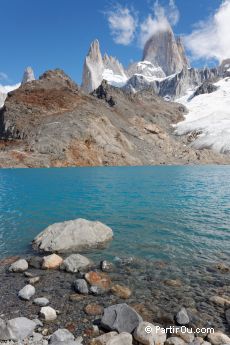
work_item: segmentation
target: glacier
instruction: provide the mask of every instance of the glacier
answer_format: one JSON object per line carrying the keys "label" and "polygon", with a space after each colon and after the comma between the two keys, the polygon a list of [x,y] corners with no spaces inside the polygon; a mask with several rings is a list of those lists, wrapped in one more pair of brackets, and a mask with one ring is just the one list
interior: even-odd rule
{"label": "glacier", "polygon": [[210,94],[202,94],[195,97],[192,97],[194,90],[188,90],[187,95],[175,100],[178,102],[186,106],[189,112],[185,117],[185,120],[175,125],[175,133],[178,135],[183,135],[194,134],[194,140],[190,145],[197,149],[211,149],[220,153],[230,153],[230,78],[227,77],[215,83],[218,89]]}

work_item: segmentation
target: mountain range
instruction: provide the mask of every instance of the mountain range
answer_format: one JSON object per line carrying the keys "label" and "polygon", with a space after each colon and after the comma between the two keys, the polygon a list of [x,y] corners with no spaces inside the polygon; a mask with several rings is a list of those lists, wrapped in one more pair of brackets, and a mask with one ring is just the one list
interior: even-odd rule
{"label": "mountain range", "polygon": [[0,87],[0,166],[38,167],[88,165],[133,165],[230,163],[230,103],[230,59],[224,61],[215,68],[194,69],[190,66],[181,38],[175,36],[169,24],[167,28],[152,35],[145,45],[142,59],[125,68],[116,58],[101,53],[99,40],[92,42],[83,67],[82,86],[78,85],[60,69],[47,71],[36,80],[31,67],[26,68],[21,83],[14,86]]}

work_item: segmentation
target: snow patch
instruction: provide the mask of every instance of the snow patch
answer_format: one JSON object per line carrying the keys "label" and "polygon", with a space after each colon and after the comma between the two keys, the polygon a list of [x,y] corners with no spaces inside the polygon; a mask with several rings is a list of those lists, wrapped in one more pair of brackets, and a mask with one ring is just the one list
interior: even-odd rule
{"label": "snow patch", "polygon": [[212,149],[217,152],[222,153],[230,153],[230,78],[225,78],[214,84],[219,87],[215,92],[208,94],[201,94],[191,99],[194,90],[188,90],[187,95],[177,100],[176,101],[185,105],[190,112],[185,116],[185,120],[175,125],[175,133],[178,135],[185,135],[193,132],[198,133],[191,145],[197,149]]}
{"label": "snow patch", "polygon": [[128,79],[127,78],[125,74],[116,74],[110,69],[105,69],[102,75],[103,79],[104,79],[111,85],[117,87],[123,87],[126,83]]}

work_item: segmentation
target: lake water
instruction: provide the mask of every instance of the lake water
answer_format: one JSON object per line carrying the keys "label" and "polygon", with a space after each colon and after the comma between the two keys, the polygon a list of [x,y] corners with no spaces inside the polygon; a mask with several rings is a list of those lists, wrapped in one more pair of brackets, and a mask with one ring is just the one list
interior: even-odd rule
{"label": "lake water", "polygon": [[39,232],[52,223],[81,217],[91,220],[99,220],[112,227],[115,237],[113,241],[106,250],[93,252],[93,255],[108,258],[134,256],[150,260],[163,260],[186,266],[203,263],[229,260],[230,246],[230,166],[163,166],[159,167],[116,167],[45,169],[0,169],[0,257],[29,253],[31,249],[31,241]]}

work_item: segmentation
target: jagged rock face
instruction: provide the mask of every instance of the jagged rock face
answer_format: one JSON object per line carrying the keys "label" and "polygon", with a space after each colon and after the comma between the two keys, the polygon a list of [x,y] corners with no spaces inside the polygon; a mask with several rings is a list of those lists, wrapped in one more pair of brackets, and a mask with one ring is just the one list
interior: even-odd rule
{"label": "jagged rock face", "polygon": [[103,78],[104,65],[102,57],[100,50],[99,41],[95,40],[91,45],[87,56],[86,57],[84,64],[82,82],[82,86],[85,91],[89,93],[96,89],[101,83]]}
{"label": "jagged rock face", "polygon": [[169,100],[173,100],[178,98],[184,95],[190,89],[194,89],[201,85],[205,81],[210,80],[214,80],[218,78],[219,72],[217,68],[209,69],[204,69],[200,70],[192,68],[184,68],[178,73],[167,77],[161,80],[156,80],[150,81],[143,76],[139,75],[135,75],[129,79],[127,83],[124,88],[129,91],[134,92],[147,89],[152,88],[156,94]]}
{"label": "jagged rock face", "polygon": [[22,80],[22,84],[24,84],[32,81],[35,80],[34,72],[32,68],[33,67],[27,67],[24,72],[23,78]]}
{"label": "jagged rock face", "polygon": [[95,90],[101,83],[103,79],[107,80],[110,84],[118,87],[122,86],[126,83],[127,79],[126,74],[122,65],[116,58],[109,56],[106,53],[102,59],[102,56],[98,40],[95,40],[91,45],[87,56],[84,63],[82,82],[82,86],[85,92],[89,93]]}
{"label": "jagged rock face", "polygon": [[150,37],[150,38],[146,43],[144,48],[143,59],[149,61],[156,66],[160,66],[166,75],[167,76],[180,72],[184,67],[188,67],[188,63],[185,55],[183,46],[181,40],[176,40],[173,32],[169,24],[167,30],[159,31]]}
{"label": "jagged rock face", "polygon": [[125,77],[125,72],[122,64],[115,58],[106,54],[105,54],[103,58],[103,62],[104,66],[105,69],[109,69],[113,71],[115,73],[113,74],[124,75]]}

